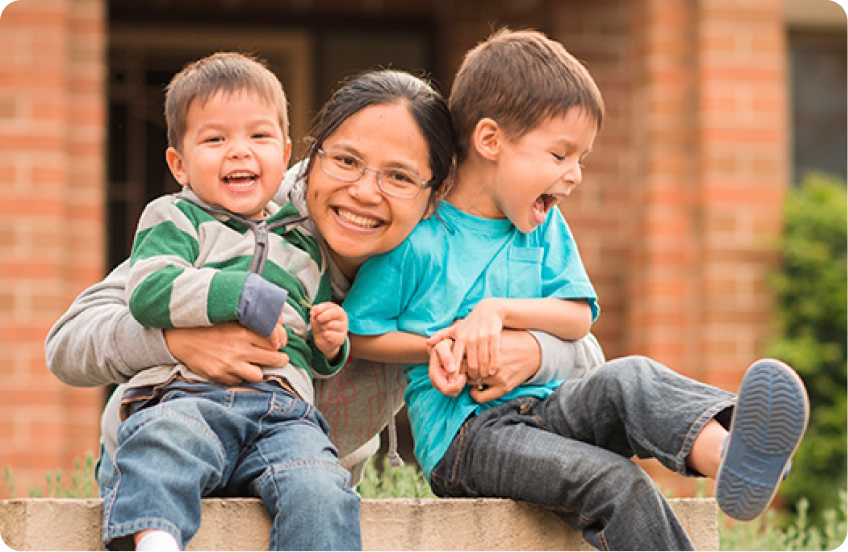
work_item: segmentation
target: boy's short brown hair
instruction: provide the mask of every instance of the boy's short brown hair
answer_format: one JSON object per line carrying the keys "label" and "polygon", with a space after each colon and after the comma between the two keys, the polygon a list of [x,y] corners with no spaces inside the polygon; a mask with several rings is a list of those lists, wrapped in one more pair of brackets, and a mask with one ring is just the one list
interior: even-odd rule
{"label": "boy's short brown hair", "polygon": [[471,133],[482,118],[493,118],[504,130],[510,139],[517,139],[537,126],[546,118],[564,114],[573,107],[578,107],[594,118],[599,130],[603,123],[604,105],[600,91],[586,68],[559,43],[536,31],[514,31],[505,28],[496,32],[467,53],[455,78],[449,100],[449,105],[458,142],[457,161],[461,162],[467,157]]}
{"label": "boy's short brown hair", "polygon": [[220,92],[231,94],[244,91],[254,93],[264,100],[275,106],[279,114],[279,120],[284,136],[288,137],[287,101],[282,85],[279,80],[266,66],[263,62],[249,55],[235,52],[219,52],[188,64],[173,77],[166,89],[165,105],[168,145],[178,150],[182,149],[182,139],[186,131],[186,121],[189,108],[192,102],[197,101],[204,103],[214,95]]}

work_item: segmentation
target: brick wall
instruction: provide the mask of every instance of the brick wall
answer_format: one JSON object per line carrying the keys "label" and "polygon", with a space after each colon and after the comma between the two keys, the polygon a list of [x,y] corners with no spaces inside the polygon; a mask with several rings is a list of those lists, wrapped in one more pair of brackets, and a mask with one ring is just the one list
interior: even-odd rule
{"label": "brick wall", "polygon": [[[104,51],[105,37],[103,3],[97,0],[19,0],[4,8],[0,22],[0,115],[0,333],[0,467],[13,466],[16,495],[25,495],[30,484],[43,485],[46,472],[63,466],[67,474],[74,458],[82,458],[85,452],[96,450],[101,391],[73,389],[58,382],[45,368],[43,340],[52,323],[84,286],[102,277],[103,258],[104,136]],[[0,497],[8,492],[0,485]]]}
{"label": "brick wall", "polygon": [[[765,274],[774,264],[773,240],[781,224],[780,205],[787,179],[787,147],[784,31],[780,0],[641,0],[637,2],[562,0],[467,0],[459,3],[442,0],[432,2],[437,32],[437,76],[445,92],[465,51],[499,25],[539,28],[560,41],[589,67],[606,96],[608,122],[597,141],[582,186],[562,205],[601,298],[602,315],[595,329],[610,357],[636,353],[649,355],[688,375],[735,391],[744,368],[761,353],[771,330],[771,299],[765,288]],[[17,0],[0,17],[0,83],[0,210],[0,372],[0,466],[14,466],[18,496],[56,466],[70,469],[72,460],[96,448],[100,392],[72,389],[56,381],[43,364],[43,338],[49,327],[82,288],[102,277],[103,260],[105,17],[105,0]]]}

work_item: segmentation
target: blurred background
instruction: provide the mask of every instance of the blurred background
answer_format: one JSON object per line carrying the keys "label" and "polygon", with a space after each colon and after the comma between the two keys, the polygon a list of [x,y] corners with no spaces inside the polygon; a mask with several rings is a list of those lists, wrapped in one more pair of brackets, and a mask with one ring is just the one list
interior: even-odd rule
{"label": "blurred background", "polygon": [[[594,329],[609,358],[644,353],[691,377],[735,392],[747,365],[762,355],[779,356],[797,366],[811,391],[814,420],[783,501],[790,506],[803,495],[817,507],[832,506],[845,482],[846,382],[845,337],[846,13],[830,0],[276,0],[16,0],[0,16],[0,268],[0,465],[7,472],[0,497],[43,492],[46,471],[68,472],[88,452],[98,455],[99,415],[106,395],[104,389],[73,389],[57,381],[44,366],[43,340],[50,327],[76,295],[127,256],[138,215],[149,199],[176,189],[164,163],[165,133],[162,106],[164,86],[185,63],[218,50],[250,51],[265,59],[281,79],[289,97],[296,159],[311,117],[341,79],[373,67],[395,67],[429,75],[446,96],[463,53],[500,26],[537,29],[560,41],[589,68],[605,97],[609,116],[588,163],[583,185],[562,205],[600,298],[603,312]],[[648,472],[678,497],[693,494],[697,485],[647,461]]]}

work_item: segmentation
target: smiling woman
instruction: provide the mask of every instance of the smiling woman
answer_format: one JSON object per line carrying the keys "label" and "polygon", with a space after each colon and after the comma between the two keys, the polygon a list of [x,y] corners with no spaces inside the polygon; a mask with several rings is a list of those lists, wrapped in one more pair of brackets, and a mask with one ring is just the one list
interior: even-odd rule
{"label": "smiling woman", "polygon": [[[432,187],[412,198],[402,198],[390,196],[382,191],[375,175],[367,174],[353,182],[342,180],[323,171],[320,164],[312,162],[310,166],[308,179],[307,200],[311,217],[329,246],[335,262],[350,279],[354,276],[359,266],[371,256],[391,250],[403,240],[425,215],[432,194],[436,193],[442,182],[438,182],[435,192]],[[422,176],[425,181],[432,178],[428,162],[426,141],[407,107],[401,103],[368,106],[345,121],[323,144],[325,148],[346,153],[361,159],[371,167],[407,166],[409,171]],[[385,131],[391,127],[391,138]]]}

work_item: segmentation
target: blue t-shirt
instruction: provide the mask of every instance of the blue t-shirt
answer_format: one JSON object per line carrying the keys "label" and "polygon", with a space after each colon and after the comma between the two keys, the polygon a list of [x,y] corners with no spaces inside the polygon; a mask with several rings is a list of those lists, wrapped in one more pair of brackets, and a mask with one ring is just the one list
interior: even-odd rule
{"label": "blue t-shirt", "polygon": [[[485,219],[470,215],[445,202],[441,202],[435,215],[421,222],[404,242],[388,253],[372,258],[360,268],[343,306],[349,315],[351,334],[378,335],[398,331],[428,336],[466,316],[481,299],[489,297],[586,299],[590,304],[594,321],[599,312],[595,291],[586,273],[570,230],[558,209],[551,209],[546,221],[529,234],[523,234],[507,219]],[[471,415],[521,396],[547,397],[562,382],[556,381],[543,386],[521,386],[499,399],[483,404],[476,403],[470,396],[468,387],[456,397],[448,397],[431,386],[426,364],[408,366],[405,376],[408,384],[404,394],[415,444],[415,454],[428,480],[432,470],[441,459],[463,422]]]}

